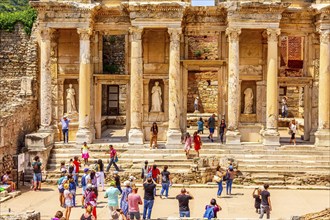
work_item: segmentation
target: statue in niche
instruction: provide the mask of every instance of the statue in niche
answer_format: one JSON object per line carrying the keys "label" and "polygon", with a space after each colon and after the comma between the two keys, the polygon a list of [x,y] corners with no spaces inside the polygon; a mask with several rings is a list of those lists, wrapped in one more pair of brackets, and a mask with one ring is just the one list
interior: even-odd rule
{"label": "statue in niche", "polygon": [[152,88],[151,93],[151,99],[152,103],[150,112],[162,112],[162,107],[161,109],[162,101],[162,96],[161,98],[162,93],[161,88],[158,81],[157,80]]}
{"label": "statue in niche", "polygon": [[244,102],[244,114],[252,114],[253,112],[253,92],[251,88],[247,88],[246,90],[245,88],[244,95],[245,95]]}
{"label": "statue in niche", "polygon": [[75,91],[72,85],[73,84],[69,84],[69,88],[67,90],[66,88],[67,97],[66,95],[67,107],[67,113],[72,113],[77,112],[75,100]]}

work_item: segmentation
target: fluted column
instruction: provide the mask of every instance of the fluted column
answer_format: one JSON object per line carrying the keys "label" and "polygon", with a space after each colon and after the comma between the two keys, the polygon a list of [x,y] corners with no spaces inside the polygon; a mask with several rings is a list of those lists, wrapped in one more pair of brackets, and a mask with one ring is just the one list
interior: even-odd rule
{"label": "fluted column", "polygon": [[266,87],[267,91],[266,98],[266,129],[263,133],[264,138],[263,141],[264,145],[268,145],[275,146],[279,145],[279,139],[280,137],[278,131],[278,82],[278,37],[280,34],[280,29],[267,29],[268,44],[267,59],[267,78]]}
{"label": "fluted column", "polygon": [[54,30],[49,28],[44,28],[46,29],[41,29],[40,34],[41,39],[40,44],[40,63],[41,67],[40,72],[40,101],[41,99],[40,106],[40,131],[51,131],[52,129],[51,125],[52,119],[52,84],[50,64],[51,46],[51,38]]}
{"label": "fluted column", "polygon": [[238,129],[239,115],[239,111],[240,95],[238,91],[240,90],[239,85],[240,87],[239,78],[239,36],[241,32],[241,28],[230,28],[230,27],[226,29],[226,34],[228,37],[229,42],[228,61],[228,128],[226,134],[226,144],[240,144],[240,139],[241,135]]}
{"label": "fluted column", "polygon": [[180,94],[181,85],[180,68],[180,36],[182,32],[182,28],[169,28],[168,31],[170,38],[169,66],[169,102],[168,100],[169,108],[169,117],[167,137],[167,144],[180,144],[182,135],[180,129],[180,108],[181,110],[180,103],[181,99]]}
{"label": "fluted column", "polygon": [[80,58],[79,75],[79,125],[78,130],[76,136],[76,141],[79,145],[84,142],[91,143],[93,138],[93,134],[91,133],[90,126],[90,121],[91,117],[90,112],[90,104],[91,82],[91,63],[90,58],[91,56],[90,37],[92,33],[92,29],[88,28],[78,28],[77,31],[79,35],[80,39],[80,49],[79,54]]}
{"label": "fluted column", "polygon": [[318,129],[315,134],[315,145],[320,146],[330,146],[330,126],[329,117],[330,111],[330,74],[330,30],[320,30],[320,56],[319,79],[318,112],[319,110],[318,119]]}
{"label": "fluted column", "polygon": [[130,27],[131,41],[131,57],[130,80],[130,111],[131,123],[130,121],[129,142],[131,144],[143,144],[142,119],[142,112],[143,90],[143,70],[142,47],[142,35],[143,29],[136,27]]}

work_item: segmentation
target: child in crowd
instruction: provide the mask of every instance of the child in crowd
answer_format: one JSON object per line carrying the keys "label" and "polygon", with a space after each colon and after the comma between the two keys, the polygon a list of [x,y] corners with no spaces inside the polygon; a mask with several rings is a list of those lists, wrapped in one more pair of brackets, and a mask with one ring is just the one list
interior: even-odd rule
{"label": "child in crowd", "polygon": [[72,196],[72,206],[75,207],[76,192],[76,184],[74,178],[71,176],[69,176],[69,190]]}
{"label": "child in crowd", "polygon": [[200,135],[199,137],[198,132],[194,132],[193,139],[194,144],[194,148],[197,153],[197,157],[199,157],[199,151],[201,148],[202,143],[201,140]]}
{"label": "child in crowd", "polygon": [[192,143],[192,138],[188,132],[187,132],[185,136],[184,143],[185,143],[184,150],[186,154],[187,160],[189,157],[189,153]]}
{"label": "child in crowd", "polygon": [[114,179],[115,181],[116,187],[120,192],[122,195],[122,192],[120,180],[120,176],[118,175],[118,171],[114,171],[113,174]]}
{"label": "child in crowd", "polygon": [[84,160],[84,165],[88,164],[89,152],[89,147],[88,147],[86,142],[84,142],[82,147],[81,148],[82,157]]}
{"label": "child in crowd", "polygon": [[66,183],[64,185],[64,194],[63,192],[64,196],[65,206],[66,207],[65,216],[66,219],[70,219],[71,210],[72,206],[72,199],[73,197],[69,190],[69,185],[70,184]]}
{"label": "child in crowd", "polygon": [[66,173],[67,172],[67,168],[65,164],[65,161],[61,161],[60,164],[60,172],[63,173],[63,172]]}
{"label": "child in crowd", "polygon": [[9,171],[6,171],[6,175],[5,173],[1,178],[1,181],[3,184],[10,185],[11,192],[12,191],[16,190],[16,185],[12,180],[10,176],[11,175],[11,171],[7,170]]}

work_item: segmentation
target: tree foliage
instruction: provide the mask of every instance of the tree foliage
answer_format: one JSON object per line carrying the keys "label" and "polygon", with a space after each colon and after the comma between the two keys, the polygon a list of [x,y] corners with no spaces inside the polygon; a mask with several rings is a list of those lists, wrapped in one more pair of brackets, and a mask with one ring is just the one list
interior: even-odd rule
{"label": "tree foliage", "polygon": [[37,14],[35,10],[29,6],[28,1],[29,0],[1,0],[0,5],[0,29],[3,30],[9,31],[13,31],[17,22],[21,22],[24,26],[24,29],[27,34],[30,34],[32,29],[33,24],[37,17]]}

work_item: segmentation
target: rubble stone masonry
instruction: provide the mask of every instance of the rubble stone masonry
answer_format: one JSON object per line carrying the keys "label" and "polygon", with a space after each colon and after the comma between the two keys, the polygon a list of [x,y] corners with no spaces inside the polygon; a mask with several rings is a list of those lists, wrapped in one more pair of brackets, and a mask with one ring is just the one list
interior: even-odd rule
{"label": "rubble stone masonry", "polygon": [[2,173],[7,163],[11,163],[9,159],[14,154],[19,153],[24,146],[24,136],[36,130],[39,121],[38,110],[38,85],[37,81],[38,73],[38,50],[37,43],[34,36],[29,36],[24,32],[23,25],[18,23],[12,32],[0,30],[0,98],[0,173]]}

